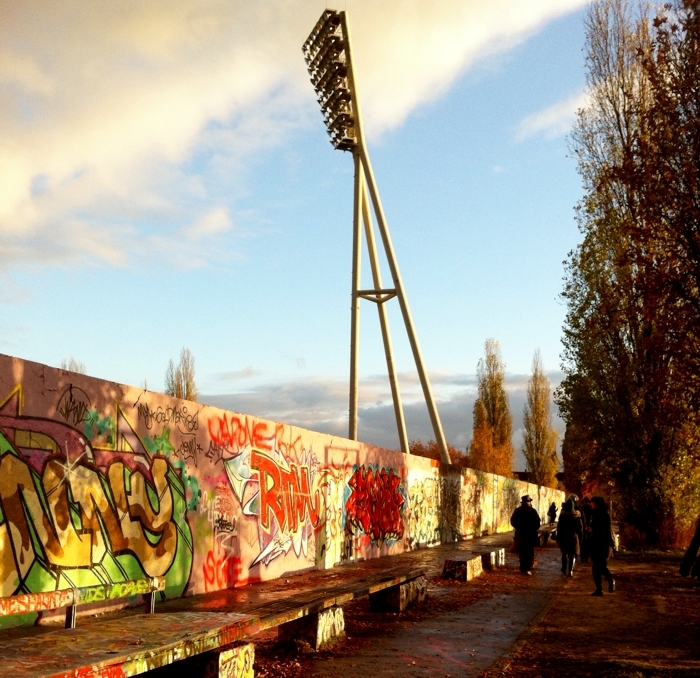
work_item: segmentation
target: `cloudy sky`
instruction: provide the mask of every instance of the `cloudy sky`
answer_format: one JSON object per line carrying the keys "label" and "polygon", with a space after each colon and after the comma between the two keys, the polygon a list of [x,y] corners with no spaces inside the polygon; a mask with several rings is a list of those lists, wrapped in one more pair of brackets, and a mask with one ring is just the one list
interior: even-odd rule
{"label": "cloudy sky", "polygon": [[[160,390],[168,360],[187,345],[196,357],[198,383],[206,401],[316,429],[344,433],[347,427],[352,189],[352,160],[329,144],[302,58],[301,45],[327,4],[318,0],[195,0],[0,1],[0,352],[54,365],[73,355],[92,375]],[[489,336],[501,342],[516,428],[520,427],[525,383],[537,347],[554,382],[560,379],[562,261],[577,240],[573,208],[582,190],[565,142],[575,111],[584,99],[582,0],[384,0],[344,0],[336,8],[347,9],[354,41],[357,77],[372,160],[413,316],[449,441],[462,448],[470,439],[475,367]],[[391,447],[397,445],[375,306],[362,306],[360,439]],[[429,438],[431,434],[398,308],[388,306],[410,437]]]}

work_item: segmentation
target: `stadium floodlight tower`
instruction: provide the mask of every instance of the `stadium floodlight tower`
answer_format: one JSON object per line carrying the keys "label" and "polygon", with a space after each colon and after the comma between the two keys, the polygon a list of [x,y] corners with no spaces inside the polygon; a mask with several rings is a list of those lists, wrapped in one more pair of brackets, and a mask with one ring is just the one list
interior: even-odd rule
{"label": "stadium floodlight tower", "polygon": [[[321,16],[302,49],[333,146],[339,150],[352,152],[354,162],[354,201],[353,230],[349,438],[357,441],[358,395],[359,322],[360,299],[366,299],[377,304],[401,449],[408,454],[409,448],[401,399],[395,367],[388,321],[384,304],[394,297],[398,299],[442,462],[451,463],[441,423],[423,361],[376,184],[364,137],[353,64],[351,43],[346,12],[327,9]],[[393,282],[393,288],[383,288],[374,235],[374,229],[367,197],[368,190]],[[373,280],[372,289],[360,289],[361,239],[361,222],[363,220]]]}

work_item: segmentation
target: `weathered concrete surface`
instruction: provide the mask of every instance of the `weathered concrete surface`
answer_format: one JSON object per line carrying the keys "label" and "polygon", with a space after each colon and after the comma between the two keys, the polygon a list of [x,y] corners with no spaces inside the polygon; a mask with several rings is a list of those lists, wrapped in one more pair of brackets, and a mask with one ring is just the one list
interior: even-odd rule
{"label": "weathered concrete surface", "polygon": [[[407,622],[388,620],[386,627],[369,642],[347,654],[303,660],[300,675],[308,676],[345,677],[371,675],[375,678],[394,678],[410,676],[476,677],[506,655],[524,630],[544,609],[563,583],[559,568],[559,551],[554,546],[538,550],[539,563],[532,578],[517,574],[517,556],[508,552],[505,569],[484,573],[480,579],[458,586],[491,585],[498,592],[474,603],[440,614]],[[449,598],[454,589],[444,590],[439,579],[433,579],[429,591],[429,596]],[[507,584],[516,578],[517,586],[511,587]],[[262,670],[259,675],[276,675]],[[499,576],[504,579],[504,585],[498,585]],[[490,584],[482,582],[482,578],[490,578]],[[349,626],[348,635],[354,632]]]}
{"label": "weathered concrete surface", "polygon": [[344,635],[344,619],[342,607],[335,606],[328,609],[283,624],[278,627],[278,639],[282,642],[286,642],[298,640],[308,643],[315,650],[324,647],[340,638]]}
{"label": "weathered concrete surface", "polygon": [[421,602],[425,599],[427,591],[427,580],[425,576],[421,576],[411,581],[370,594],[369,598],[370,604],[370,609],[376,612],[403,612],[410,606]]}

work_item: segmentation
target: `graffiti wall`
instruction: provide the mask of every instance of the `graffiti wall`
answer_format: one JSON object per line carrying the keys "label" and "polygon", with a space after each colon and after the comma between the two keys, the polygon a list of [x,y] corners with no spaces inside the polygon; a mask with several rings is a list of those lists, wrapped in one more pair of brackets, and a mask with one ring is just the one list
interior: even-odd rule
{"label": "graffiti wall", "polygon": [[[428,545],[509,530],[509,517],[523,493],[530,493],[543,518],[551,501],[563,502],[563,493],[468,469],[441,466],[437,462],[170,397],[161,394],[104,381],[0,354],[0,595],[52,591],[73,587],[124,582],[147,576],[165,576],[164,598],[190,595],[272,578],[311,567],[327,568],[351,559],[376,557]],[[35,622],[36,614],[22,621]]]}

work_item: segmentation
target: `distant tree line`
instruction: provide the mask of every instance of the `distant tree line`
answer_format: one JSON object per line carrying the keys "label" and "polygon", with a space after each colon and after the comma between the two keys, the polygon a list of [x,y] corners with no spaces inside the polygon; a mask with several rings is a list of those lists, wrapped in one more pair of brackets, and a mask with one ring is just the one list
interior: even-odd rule
{"label": "distant tree line", "polygon": [[595,482],[613,488],[625,531],[651,544],[673,544],[683,535],[700,512],[700,169],[700,0],[672,0],[652,14],[646,4],[621,0],[595,0],[587,10],[586,69],[589,102],[579,113],[571,141],[584,187],[584,196],[576,210],[582,242],[567,258],[563,296],[568,306],[563,338],[565,378],[554,397],[567,426],[562,450],[567,488],[584,489]]}
{"label": "distant tree line", "polygon": [[[451,446],[447,446],[453,464],[510,477],[513,473],[512,417],[505,385],[505,364],[502,359],[499,343],[494,339],[488,339],[485,343],[485,357],[477,363],[477,396],[473,408],[473,425],[472,440],[464,453]],[[559,465],[557,450],[557,434],[552,425],[551,404],[551,387],[543,367],[538,350],[533,360],[533,372],[527,386],[527,399],[524,411],[523,453],[525,457],[527,468],[534,482],[551,487],[557,487],[556,475]],[[425,444],[418,440],[411,440],[410,453],[439,460],[440,456],[436,441],[432,440]]]}

